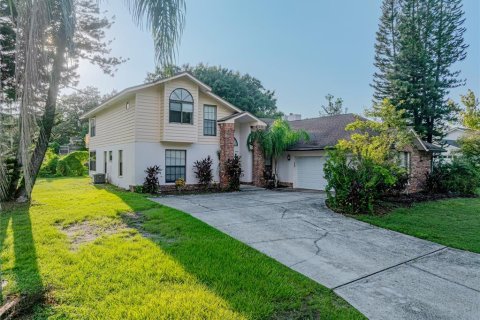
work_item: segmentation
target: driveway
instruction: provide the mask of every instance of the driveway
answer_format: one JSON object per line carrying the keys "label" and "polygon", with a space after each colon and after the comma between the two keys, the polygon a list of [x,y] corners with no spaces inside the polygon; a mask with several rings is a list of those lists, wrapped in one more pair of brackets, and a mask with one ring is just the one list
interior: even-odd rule
{"label": "driveway", "polygon": [[239,192],[201,195],[168,196],[152,199],[158,203],[184,211],[229,235],[241,241],[325,286],[333,290],[370,319],[480,319],[480,255],[450,248],[427,241],[380,228],[334,213],[325,207],[325,193],[302,191],[273,191],[249,187]]}

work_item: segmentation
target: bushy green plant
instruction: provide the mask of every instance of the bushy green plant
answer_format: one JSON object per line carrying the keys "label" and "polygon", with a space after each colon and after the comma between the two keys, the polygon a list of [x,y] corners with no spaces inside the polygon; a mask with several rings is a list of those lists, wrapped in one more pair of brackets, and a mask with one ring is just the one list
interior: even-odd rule
{"label": "bushy green plant", "polygon": [[464,158],[460,157],[455,159],[450,163],[439,162],[435,164],[433,170],[427,176],[425,187],[425,191],[432,193],[452,193],[468,195],[472,195],[476,194],[477,189],[480,188],[480,170],[474,166],[471,162]]}
{"label": "bushy green plant", "polygon": [[396,165],[398,152],[411,143],[411,137],[406,124],[403,111],[397,111],[394,105],[385,99],[382,103],[374,105],[372,109],[366,111],[366,115],[382,121],[367,120],[360,118],[346,126],[345,130],[352,132],[349,140],[340,140],[335,148],[328,153],[328,158],[324,168],[325,176],[328,183],[326,188],[329,204],[337,210],[350,214],[372,213],[375,202],[385,195],[403,191],[408,180],[407,172]]}
{"label": "bushy green plant", "polygon": [[158,176],[161,172],[161,168],[157,165],[146,167],[148,168],[144,171],[147,175],[145,178],[143,185],[142,191],[146,193],[154,194],[158,192],[160,185],[159,181]]}
{"label": "bushy green plant", "polygon": [[405,185],[404,181],[405,172],[392,164],[379,164],[368,158],[357,155],[347,156],[347,151],[340,149],[333,149],[328,152],[328,158],[324,167],[325,178],[328,182],[326,189],[328,205],[343,213],[352,214],[369,213],[373,212],[373,207],[376,200],[387,193],[403,189]]}
{"label": "bushy green plant", "polygon": [[199,184],[203,187],[206,188],[210,185],[213,179],[213,173],[212,166],[213,162],[210,156],[202,160],[199,160],[195,161],[194,166],[194,172]]}
{"label": "bushy green plant", "polygon": [[39,176],[44,177],[54,176],[56,174],[57,166],[60,157],[56,154],[54,149],[50,148],[49,148],[46,153],[42,164],[39,172]]}
{"label": "bushy green plant", "polygon": [[88,173],[87,164],[89,157],[88,151],[75,151],[58,160],[56,171],[57,176],[80,176],[84,175]]}
{"label": "bushy green plant", "polygon": [[242,158],[237,155],[234,156],[234,157],[225,161],[224,165],[224,169],[226,174],[228,178],[229,184],[228,189],[232,191],[236,191],[240,190],[240,178],[243,174],[241,166],[241,159]]}

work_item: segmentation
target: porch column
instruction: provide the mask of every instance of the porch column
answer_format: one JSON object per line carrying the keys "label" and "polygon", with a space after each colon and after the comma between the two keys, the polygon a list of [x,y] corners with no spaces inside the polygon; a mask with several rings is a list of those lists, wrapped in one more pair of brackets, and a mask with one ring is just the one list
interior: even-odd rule
{"label": "porch column", "polygon": [[219,174],[220,182],[220,188],[227,188],[229,184],[229,180],[227,175],[225,171],[224,164],[228,159],[232,159],[234,156],[234,123],[219,123],[220,143],[220,170]]}
{"label": "porch column", "polygon": [[[253,156],[252,179],[255,186],[261,187],[265,186],[264,176],[265,164],[264,154],[262,149],[259,143],[256,140],[253,145],[252,156]],[[259,130],[265,130],[265,127],[261,126],[252,126],[252,132]]]}

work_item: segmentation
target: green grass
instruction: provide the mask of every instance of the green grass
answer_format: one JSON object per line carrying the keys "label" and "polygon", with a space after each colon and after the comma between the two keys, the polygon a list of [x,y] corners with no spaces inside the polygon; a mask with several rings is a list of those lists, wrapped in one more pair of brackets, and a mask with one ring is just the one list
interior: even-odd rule
{"label": "green grass", "polygon": [[356,216],[357,219],[385,228],[393,230],[442,244],[448,246],[473,252],[480,253],[480,198],[459,198],[455,199],[451,199],[417,204],[410,208],[402,208],[396,209],[390,213],[383,216],[365,215]]}
{"label": "green grass", "polygon": [[[35,187],[32,205],[15,207],[0,215],[0,246],[1,278],[9,282],[2,292],[2,300],[13,294],[36,294],[45,292],[48,303],[34,308],[35,318],[68,319],[305,319],[311,318],[332,319],[363,319],[362,315],[331,291],[192,217],[182,212],[151,202],[141,195],[121,191],[112,187],[97,187],[90,185],[87,178],[40,179]],[[71,240],[61,229],[84,220],[108,230],[114,224],[118,232],[104,235],[92,242],[83,243],[77,250],[72,250]],[[124,212],[142,212],[144,219],[141,226],[126,218]]]}

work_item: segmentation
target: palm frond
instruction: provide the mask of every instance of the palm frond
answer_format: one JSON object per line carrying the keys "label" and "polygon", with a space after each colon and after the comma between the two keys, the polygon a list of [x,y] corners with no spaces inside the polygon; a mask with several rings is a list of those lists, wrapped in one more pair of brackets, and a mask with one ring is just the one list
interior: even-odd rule
{"label": "palm frond", "polygon": [[185,23],[185,15],[186,9],[185,0],[125,0],[136,24],[152,32],[154,42],[156,61],[162,65],[168,65],[173,63],[177,54],[177,50]]}

